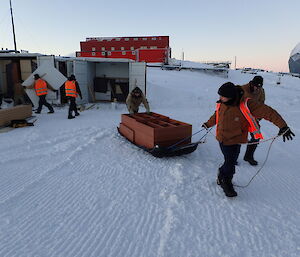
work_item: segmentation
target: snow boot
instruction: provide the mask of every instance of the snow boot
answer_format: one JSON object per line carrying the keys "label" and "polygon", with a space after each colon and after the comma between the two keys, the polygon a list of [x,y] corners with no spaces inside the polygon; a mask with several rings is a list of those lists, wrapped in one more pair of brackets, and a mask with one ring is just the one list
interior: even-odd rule
{"label": "snow boot", "polygon": [[47,112],[49,113],[47,114],[51,114],[55,112],[52,110]]}
{"label": "snow boot", "polygon": [[234,189],[232,182],[232,178],[228,177],[226,177],[223,175],[219,173],[218,176],[217,180],[217,184],[221,186],[224,192],[227,197],[236,197],[237,195],[236,191]]}
{"label": "snow boot", "polygon": [[70,115],[69,114],[68,119],[74,119],[76,117],[74,116]]}
{"label": "snow boot", "polygon": [[246,154],[245,152],[244,160],[248,162],[249,162],[250,165],[255,166],[259,163],[254,159],[254,157],[253,156],[255,151],[257,147],[257,144],[250,144],[252,145],[247,145]]}
{"label": "snow boot", "polygon": [[79,116],[81,114],[77,112],[76,111],[75,116]]}

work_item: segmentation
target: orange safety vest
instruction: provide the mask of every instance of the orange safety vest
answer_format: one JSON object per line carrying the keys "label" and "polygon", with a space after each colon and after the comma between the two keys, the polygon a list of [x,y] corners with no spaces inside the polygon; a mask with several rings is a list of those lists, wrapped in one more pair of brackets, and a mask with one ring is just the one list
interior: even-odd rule
{"label": "orange safety vest", "polygon": [[[250,98],[246,98],[245,101],[241,101],[239,106],[240,110],[248,122],[249,124],[248,131],[253,134],[254,138],[257,139],[263,139],[263,136],[261,132],[260,133],[260,128],[255,117],[252,115],[247,105],[247,103]],[[219,103],[217,103],[216,108],[216,125],[218,125],[219,117],[219,109],[221,104]]]}
{"label": "orange safety vest", "polygon": [[78,94],[77,94],[75,81],[69,81],[69,80],[65,82],[65,88],[66,96],[67,96],[76,97],[74,98],[78,97]]}
{"label": "orange safety vest", "polygon": [[37,96],[46,95],[47,95],[47,84],[43,79],[39,79],[35,81],[35,85],[34,86],[36,93]]}

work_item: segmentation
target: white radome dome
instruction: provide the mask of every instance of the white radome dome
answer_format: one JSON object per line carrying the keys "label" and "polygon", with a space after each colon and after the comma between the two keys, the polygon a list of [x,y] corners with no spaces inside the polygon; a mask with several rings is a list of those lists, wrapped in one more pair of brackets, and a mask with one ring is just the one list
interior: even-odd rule
{"label": "white radome dome", "polygon": [[298,53],[300,54],[300,43],[298,43],[292,51],[290,55],[290,57]]}

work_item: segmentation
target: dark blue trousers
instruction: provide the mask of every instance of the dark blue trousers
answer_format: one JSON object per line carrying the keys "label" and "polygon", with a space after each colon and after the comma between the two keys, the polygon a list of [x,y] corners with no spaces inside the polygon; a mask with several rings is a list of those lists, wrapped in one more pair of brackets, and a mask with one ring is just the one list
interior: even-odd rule
{"label": "dark blue trousers", "polygon": [[224,145],[221,143],[220,142],[220,147],[224,157],[224,161],[223,165],[219,168],[220,173],[225,177],[232,178],[235,172],[235,167],[240,151],[241,146],[240,144],[230,145]]}

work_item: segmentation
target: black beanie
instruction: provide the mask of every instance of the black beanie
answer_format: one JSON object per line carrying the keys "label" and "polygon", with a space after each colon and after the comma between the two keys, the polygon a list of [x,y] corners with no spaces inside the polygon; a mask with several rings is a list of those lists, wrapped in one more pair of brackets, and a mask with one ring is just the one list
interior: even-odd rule
{"label": "black beanie", "polygon": [[69,78],[70,81],[75,80],[76,80],[75,75],[72,74]]}
{"label": "black beanie", "polygon": [[259,85],[262,87],[263,83],[263,77],[261,76],[256,76],[252,79],[251,84],[256,86]]}
{"label": "black beanie", "polygon": [[237,94],[236,88],[234,84],[230,82],[228,82],[224,84],[219,88],[218,93],[221,96],[233,99],[235,99]]}

